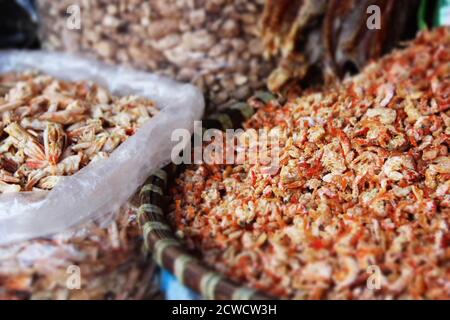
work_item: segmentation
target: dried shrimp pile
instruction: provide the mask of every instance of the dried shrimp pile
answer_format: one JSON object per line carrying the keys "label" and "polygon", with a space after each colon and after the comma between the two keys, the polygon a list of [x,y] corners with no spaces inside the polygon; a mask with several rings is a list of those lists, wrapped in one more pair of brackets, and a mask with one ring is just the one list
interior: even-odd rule
{"label": "dried shrimp pile", "polygon": [[362,73],[322,92],[311,92],[301,97],[290,98],[283,107],[274,102],[266,104],[246,124],[246,128],[264,128],[281,139],[280,163],[276,171],[258,164],[225,165],[221,164],[191,166],[179,177],[171,191],[176,200],[170,216],[178,234],[192,250],[200,251],[203,261],[238,282],[243,282],[272,295],[289,298],[363,299],[367,298],[450,299],[450,158],[448,153],[450,145],[450,28],[441,28],[434,31],[421,33],[409,46],[367,66]]}
{"label": "dried shrimp pile", "polygon": [[131,96],[117,97],[95,84],[86,81],[68,82],[34,72],[27,72],[19,74],[0,74],[0,193],[27,191],[39,189],[50,190],[56,185],[61,177],[74,174],[91,162],[106,158],[123,142],[129,137],[147,120],[159,112],[151,100]]}

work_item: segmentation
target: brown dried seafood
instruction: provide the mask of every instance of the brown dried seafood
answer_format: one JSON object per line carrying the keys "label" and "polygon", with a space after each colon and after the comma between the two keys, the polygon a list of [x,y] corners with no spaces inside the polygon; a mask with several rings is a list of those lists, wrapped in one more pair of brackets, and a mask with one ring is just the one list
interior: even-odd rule
{"label": "brown dried seafood", "polygon": [[[419,1],[415,0],[362,0],[267,0],[263,17],[263,38],[268,55],[281,55],[278,68],[273,71],[269,79],[269,88],[275,91],[280,90],[285,84],[300,80],[301,84],[325,81],[329,82],[348,73],[353,73],[361,69],[372,59],[377,58],[391,49],[401,40],[413,37],[416,30],[416,20]],[[370,5],[377,5],[380,9],[380,29],[369,30],[367,23],[371,11],[367,11]]]}
{"label": "brown dried seafood", "polygon": [[40,189],[51,190],[58,182],[60,177],[74,174],[91,162],[106,158],[123,142],[136,131],[138,127],[157,113],[157,109],[152,101],[134,96],[116,97],[97,85],[87,82],[68,82],[55,79],[53,77],[32,72],[0,75],[0,116],[0,193],[26,191]]}
{"label": "brown dried seafood", "polygon": [[283,107],[272,101],[264,106],[245,124],[246,128],[262,128],[280,137],[279,165],[269,171],[260,163],[191,165],[177,180],[171,191],[175,202],[170,215],[175,228],[188,247],[200,253],[204,262],[238,282],[243,282],[266,293],[286,298],[371,299],[450,299],[450,28],[441,28],[431,32],[421,33],[406,49],[394,52],[375,63],[369,64],[362,73],[322,92],[310,92],[303,96],[292,97]]}
{"label": "brown dried seafood", "polygon": [[[265,80],[274,66],[273,62],[263,60],[263,45],[258,33],[258,22],[263,9],[264,0],[92,0],[88,1],[78,0],[38,0],[42,22],[42,37],[43,46],[48,49],[90,54],[107,62],[129,64],[137,68],[160,73],[177,80],[194,83],[204,91],[208,110],[228,106],[234,102],[248,98],[252,91],[265,87]],[[67,29],[68,14],[66,9],[77,4],[81,11],[81,29]]]}

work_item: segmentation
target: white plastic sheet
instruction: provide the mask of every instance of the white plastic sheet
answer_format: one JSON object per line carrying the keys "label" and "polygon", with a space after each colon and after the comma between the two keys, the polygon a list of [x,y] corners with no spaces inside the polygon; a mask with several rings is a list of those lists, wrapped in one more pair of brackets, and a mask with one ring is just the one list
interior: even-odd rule
{"label": "white plastic sheet", "polygon": [[52,53],[40,51],[0,51],[0,73],[35,69],[62,79],[74,81],[83,80],[91,80],[103,86],[116,95],[137,95],[152,99],[161,111],[146,123],[131,137],[112,153],[109,159],[90,164],[72,176],[64,177],[53,190],[46,192],[34,192],[15,194],[0,194],[0,244],[4,244],[54,234],[76,226],[93,219],[98,220],[109,219],[135,192],[151,172],[167,164],[170,160],[171,149],[176,142],[171,142],[172,131],[179,128],[189,129],[192,133],[194,121],[201,118],[204,108],[204,101],[201,92],[192,85],[179,83],[159,76],[122,67],[107,66],[99,62],[61,53]]}

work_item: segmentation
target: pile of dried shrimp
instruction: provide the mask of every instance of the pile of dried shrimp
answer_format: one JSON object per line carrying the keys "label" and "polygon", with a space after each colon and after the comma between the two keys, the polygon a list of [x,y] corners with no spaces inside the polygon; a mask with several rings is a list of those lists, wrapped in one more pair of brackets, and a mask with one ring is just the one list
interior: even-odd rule
{"label": "pile of dried shrimp", "polygon": [[191,249],[201,253],[203,261],[236,281],[245,283],[272,295],[289,298],[366,299],[450,299],[450,28],[441,28],[434,31],[421,33],[406,49],[396,51],[377,62],[368,65],[362,73],[322,92],[314,92],[291,98],[284,106],[271,102],[265,105],[245,124],[246,128],[263,128],[280,138],[279,166],[275,168],[249,163],[230,165],[220,163],[193,165],[180,176],[171,192],[175,198],[170,217],[179,235]]}

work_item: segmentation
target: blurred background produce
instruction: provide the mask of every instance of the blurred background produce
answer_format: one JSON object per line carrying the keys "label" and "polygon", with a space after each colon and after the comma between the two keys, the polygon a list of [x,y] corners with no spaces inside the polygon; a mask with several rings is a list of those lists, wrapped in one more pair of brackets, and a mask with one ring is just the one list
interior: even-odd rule
{"label": "blurred background produce", "polygon": [[[274,65],[262,58],[263,46],[258,34],[258,22],[265,0],[97,0],[93,1],[71,0],[56,1],[50,0],[38,0],[42,21],[42,46],[47,49],[84,53],[95,56],[108,62],[128,64],[138,68],[148,70],[169,76],[177,80],[195,83],[204,91],[209,109],[231,106],[234,102],[248,98],[252,92],[265,86],[265,80]],[[71,30],[66,27],[67,8],[75,3],[81,8],[81,30]]]}
{"label": "blurred background produce", "polygon": [[[438,0],[423,1],[417,0],[243,0],[111,0],[65,0],[61,1],[37,0],[42,20],[41,39],[44,48],[88,54],[109,62],[125,64],[166,75],[181,81],[192,82],[204,91],[207,102],[207,113],[223,109],[248,98],[257,90],[266,89],[266,83],[271,91],[279,92],[294,85],[302,88],[325,83],[331,83],[349,74],[357,73],[368,61],[375,59],[388,52],[404,40],[412,39],[418,30],[417,15],[421,3],[434,17]],[[68,7],[75,4],[81,9],[81,28],[77,30],[67,28]],[[367,8],[374,5],[380,8],[379,22],[381,29],[368,29],[367,20],[374,12]]]}
{"label": "blurred background produce", "polygon": [[[401,41],[413,38],[417,30],[417,12],[420,1],[415,0],[267,0],[262,20],[263,27],[262,32],[267,55],[280,57],[278,66],[272,73],[268,81],[269,88],[274,91],[278,91],[288,83],[300,81],[303,86],[313,83],[332,82],[348,73],[353,74],[360,70],[368,61],[375,59],[388,52]],[[372,5],[380,7],[379,22],[380,29],[369,29],[368,24],[373,23],[367,19],[372,15],[376,18],[377,13],[367,8]]]}

